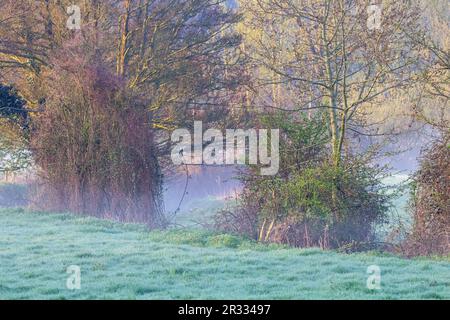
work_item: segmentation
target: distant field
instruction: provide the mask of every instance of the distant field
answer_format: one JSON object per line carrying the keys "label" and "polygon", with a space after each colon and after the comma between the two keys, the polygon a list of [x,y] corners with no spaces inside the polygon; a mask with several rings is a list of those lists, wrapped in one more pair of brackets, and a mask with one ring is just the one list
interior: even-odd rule
{"label": "distant field", "polygon": [[[175,230],[164,232],[148,232],[141,226],[123,225],[91,218],[82,218],[61,214],[33,213],[18,209],[0,209],[0,299],[199,299],[450,299],[450,258],[409,260],[374,253],[346,255],[333,252],[325,252],[315,249],[302,250],[260,245],[229,235],[220,235],[198,230]],[[367,268],[370,264],[380,266],[382,274],[380,291],[371,291],[366,288]],[[71,265],[78,265],[81,269],[81,290],[71,291],[66,288],[67,268]]]}

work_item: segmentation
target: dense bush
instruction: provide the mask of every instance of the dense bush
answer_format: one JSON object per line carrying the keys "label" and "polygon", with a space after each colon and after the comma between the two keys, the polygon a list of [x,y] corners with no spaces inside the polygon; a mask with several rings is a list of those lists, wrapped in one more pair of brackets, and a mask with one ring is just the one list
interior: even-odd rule
{"label": "dense bush", "polygon": [[413,229],[404,245],[405,253],[410,256],[417,255],[446,254],[450,254],[450,134],[447,132],[429,148],[423,152],[419,171],[417,173],[414,180],[411,205],[413,214],[414,222]]}
{"label": "dense bush", "polygon": [[143,103],[136,97],[130,95],[121,81],[101,63],[101,57],[78,54],[75,50],[61,51],[53,61],[54,67],[46,76],[45,88],[47,96],[45,111],[36,118],[32,144],[34,159],[41,172],[42,181],[38,188],[35,200],[47,210],[68,211],[123,221],[146,223],[152,227],[161,226],[164,222],[160,205],[161,179],[157,158],[154,148],[154,136],[150,123],[150,116]]}
{"label": "dense bush", "polygon": [[280,144],[281,169],[277,177],[267,177],[259,176],[257,171],[244,172],[241,178],[244,184],[244,190],[236,210],[228,210],[220,213],[217,218],[217,226],[221,229],[250,236],[261,241],[284,243],[301,247],[319,246],[323,248],[336,248],[351,245],[367,244],[375,241],[374,224],[383,221],[388,208],[388,198],[380,181],[382,170],[371,167],[355,156],[348,156],[340,168],[330,164],[327,145],[328,139],[325,127],[319,118],[312,119],[288,120],[283,116],[277,115],[266,119],[263,122],[281,130]]}

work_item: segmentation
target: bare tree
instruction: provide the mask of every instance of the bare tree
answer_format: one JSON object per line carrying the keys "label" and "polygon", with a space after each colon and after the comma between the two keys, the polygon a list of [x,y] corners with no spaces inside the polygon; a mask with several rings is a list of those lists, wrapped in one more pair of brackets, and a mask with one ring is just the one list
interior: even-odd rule
{"label": "bare tree", "polygon": [[[246,2],[243,6],[245,11],[244,27],[241,29],[245,39],[247,52],[258,67],[254,72],[259,80],[258,92],[263,95],[256,98],[263,107],[293,112],[317,110],[327,116],[329,129],[333,162],[338,167],[342,161],[343,147],[349,131],[370,136],[375,133],[370,131],[371,123],[367,107],[378,103],[395,91],[411,85],[417,61],[415,51],[416,45],[401,29],[407,27],[411,28],[415,21],[417,12],[414,7],[400,1],[384,1],[374,5],[368,1],[294,0],[255,0]],[[267,100],[267,92],[260,89],[269,87],[271,91]]]}

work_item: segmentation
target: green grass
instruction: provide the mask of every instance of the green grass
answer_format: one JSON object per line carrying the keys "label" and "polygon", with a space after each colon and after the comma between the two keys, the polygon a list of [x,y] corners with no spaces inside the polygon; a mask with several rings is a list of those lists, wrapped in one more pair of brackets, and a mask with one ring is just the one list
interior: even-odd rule
{"label": "green grass", "polygon": [[210,225],[214,223],[214,217],[219,211],[232,206],[235,204],[235,201],[226,200],[218,198],[210,197],[200,199],[196,199],[185,205],[186,209],[183,210],[177,213],[173,220],[174,225],[178,226],[185,227],[192,229],[203,229],[205,225]]}
{"label": "green grass", "polygon": [[[264,246],[237,237],[198,230],[178,230],[147,232],[143,227],[134,225],[122,225],[112,222],[60,214],[34,213],[18,209],[0,209],[0,299],[409,299],[450,299],[450,262],[449,258],[407,260],[392,256],[373,253],[348,255],[311,249],[306,250],[292,249],[280,246]],[[381,290],[372,292],[366,288],[367,268],[371,265],[379,265],[382,271]],[[71,291],[66,288],[67,268],[71,265],[81,266],[81,290]]]}

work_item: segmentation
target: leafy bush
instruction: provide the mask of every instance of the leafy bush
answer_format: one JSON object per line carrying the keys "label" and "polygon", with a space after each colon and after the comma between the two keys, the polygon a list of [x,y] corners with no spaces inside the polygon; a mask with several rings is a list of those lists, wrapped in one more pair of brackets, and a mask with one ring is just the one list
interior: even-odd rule
{"label": "leafy bush", "polygon": [[30,153],[27,139],[23,136],[22,131],[10,123],[7,123],[5,119],[0,119],[0,174],[5,174],[16,173],[27,169],[32,166],[31,151]]}
{"label": "leafy bush", "polygon": [[280,128],[280,150],[281,166],[279,175],[275,177],[258,176],[258,172],[252,169],[242,174],[241,179],[245,186],[237,209],[221,211],[216,220],[217,228],[231,232],[248,235],[260,241],[282,243],[302,247],[318,246],[324,248],[336,248],[353,244],[375,242],[374,223],[383,222],[387,211],[389,198],[381,182],[383,169],[368,166],[367,162],[355,156],[348,156],[340,168],[330,164],[327,145],[328,141],[326,130],[320,118],[291,120],[279,115],[264,119],[265,124]]}

